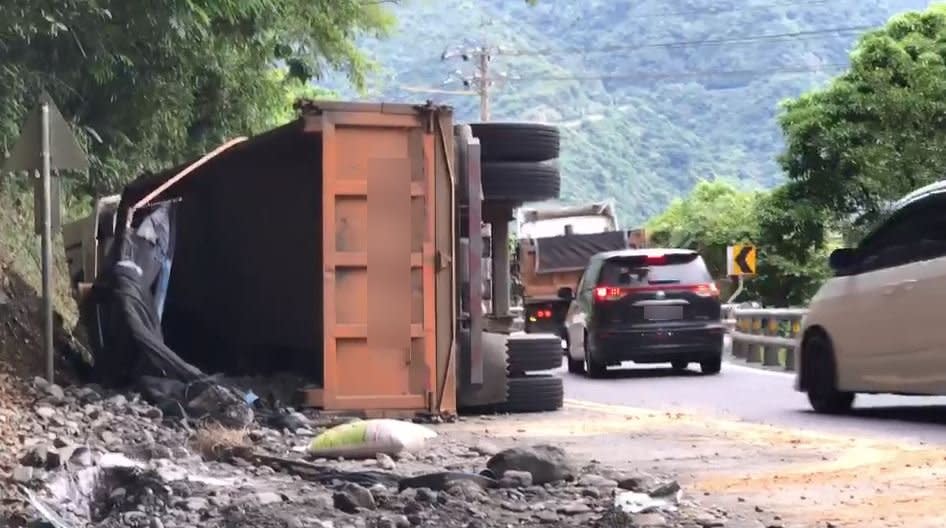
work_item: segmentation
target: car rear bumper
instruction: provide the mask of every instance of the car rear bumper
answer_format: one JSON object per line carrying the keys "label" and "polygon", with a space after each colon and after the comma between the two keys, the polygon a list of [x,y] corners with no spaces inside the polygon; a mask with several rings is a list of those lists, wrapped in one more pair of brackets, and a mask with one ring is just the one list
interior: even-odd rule
{"label": "car rear bumper", "polygon": [[723,349],[723,341],[726,329],[722,322],[698,325],[654,327],[650,326],[616,330],[599,330],[595,336],[594,356],[597,361],[613,364],[625,361],[632,361],[642,363],[659,363],[677,360],[698,361],[720,357]]}

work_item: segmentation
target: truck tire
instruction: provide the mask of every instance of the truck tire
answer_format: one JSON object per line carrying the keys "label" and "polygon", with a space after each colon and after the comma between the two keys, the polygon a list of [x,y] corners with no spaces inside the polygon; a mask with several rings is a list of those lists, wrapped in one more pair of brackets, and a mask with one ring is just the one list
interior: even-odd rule
{"label": "truck tire", "polygon": [[560,150],[560,134],[558,128],[554,126],[534,123],[474,123],[470,125],[474,137],[480,140],[482,162],[540,162],[558,158]]}
{"label": "truck tire", "polygon": [[547,371],[560,368],[562,363],[562,347],[560,337],[550,334],[530,334],[526,335],[510,336],[507,342],[507,363],[510,376],[517,376],[529,372]]}
{"label": "truck tire", "polygon": [[521,162],[483,162],[482,167],[482,182],[484,199],[514,202],[522,202],[541,201],[559,197],[561,181],[558,165],[551,163]]}
{"label": "truck tire", "polygon": [[509,378],[507,382],[507,401],[496,406],[496,412],[513,413],[542,412],[558,410],[563,407],[564,394],[563,381],[561,377],[552,375],[534,375],[523,377]]}

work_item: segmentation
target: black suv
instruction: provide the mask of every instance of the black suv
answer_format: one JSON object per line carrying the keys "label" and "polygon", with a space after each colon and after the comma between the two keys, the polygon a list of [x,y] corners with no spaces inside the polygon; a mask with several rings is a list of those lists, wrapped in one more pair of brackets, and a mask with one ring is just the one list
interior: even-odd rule
{"label": "black suv", "polygon": [[719,292],[699,254],[691,250],[671,249],[639,249],[601,253],[592,257],[576,289],[562,288],[558,296],[571,301],[565,323],[569,338],[568,371],[598,377],[604,374],[608,366],[628,361],[639,363],[671,363],[674,369],[683,370],[692,362],[698,362],[704,374],[715,374],[720,371],[724,336]]}

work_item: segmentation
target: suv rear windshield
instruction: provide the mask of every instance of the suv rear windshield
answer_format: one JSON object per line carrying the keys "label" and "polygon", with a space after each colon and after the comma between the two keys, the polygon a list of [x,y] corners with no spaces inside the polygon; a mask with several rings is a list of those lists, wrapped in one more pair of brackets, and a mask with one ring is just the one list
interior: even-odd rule
{"label": "suv rear windshield", "polygon": [[630,287],[667,284],[691,284],[710,283],[712,279],[702,258],[698,254],[678,253],[661,256],[637,256],[615,257],[609,259],[604,262],[601,269],[598,285],[603,286]]}

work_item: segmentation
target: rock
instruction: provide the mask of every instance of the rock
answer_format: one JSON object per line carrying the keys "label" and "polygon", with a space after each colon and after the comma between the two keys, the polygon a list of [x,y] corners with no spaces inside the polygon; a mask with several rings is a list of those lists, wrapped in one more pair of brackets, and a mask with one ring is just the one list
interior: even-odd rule
{"label": "rock", "polygon": [[542,524],[557,524],[560,520],[560,516],[553,512],[546,510],[537,512],[534,516]]}
{"label": "rock", "polygon": [[508,470],[503,475],[499,482],[500,487],[505,488],[526,488],[533,485],[533,478],[531,473],[524,471]]}
{"label": "rock", "polygon": [[12,476],[12,479],[16,482],[25,484],[33,481],[36,476],[36,468],[29,466],[21,465],[14,469]]}
{"label": "rock", "polygon": [[669,526],[666,519],[660,513],[643,513],[632,516],[632,525],[637,528],[664,528]]}
{"label": "rock", "polygon": [[91,467],[94,463],[94,461],[91,450],[86,447],[76,447],[69,456],[68,461],[69,464],[77,467]]}
{"label": "rock", "polygon": [[508,501],[504,501],[500,504],[502,508],[508,511],[519,513],[525,512],[528,508],[527,504],[520,502]]}
{"label": "rock", "polygon": [[393,521],[396,528],[409,528],[411,525],[411,523],[407,517],[403,515],[396,515],[389,518]]}
{"label": "rock", "polygon": [[38,390],[44,390],[51,384],[46,379],[40,376],[34,377],[32,385]]}
{"label": "rock", "polygon": [[468,480],[458,480],[451,483],[446,491],[450,495],[468,502],[485,502],[488,498],[487,494],[481,486],[475,482]]}
{"label": "rock", "polygon": [[579,486],[587,488],[613,488],[618,487],[618,482],[598,475],[584,475],[579,480]]}
{"label": "rock", "polygon": [[41,405],[35,409],[36,414],[41,418],[48,420],[56,416],[56,411],[52,407]]}
{"label": "rock", "polygon": [[77,400],[81,403],[86,404],[97,402],[101,400],[101,395],[96,391],[90,387],[82,387],[75,392],[75,396]]}
{"label": "rock", "polygon": [[193,497],[186,500],[184,506],[187,511],[196,512],[201,512],[206,510],[210,507],[207,499],[199,497]]}
{"label": "rock", "polygon": [[659,483],[647,492],[651,497],[665,497],[677,493],[681,488],[678,482],[671,480]]}
{"label": "rock", "polygon": [[591,512],[591,509],[585,502],[579,501],[567,503],[558,507],[557,511],[560,513],[571,516],[579,515]]}
{"label": "rock", "polygon": [[564,450],[555,446],[543,445],[538,445],[528,448],[513,448],[502,451],[493,456],[487,463],[487,467],[496,475],[503,475],[509,470],[530,472],[534,484],[542,484],[567,480],[574,478],[575,471]]}
{"label": "rock", "polygon": [[160,518],[156,517],[152,517],[150,521],[150,528],[165,528],[163,523]]}
{"label": "rock", "polygon": [[719,519],[712,515],[708,513],[704,513],[699,515],[694,518],[694,522],[702,528],[720,528],[726,525],[725,521]]}
{"label": "rock", "polygon": [[636,492],[646,492],[657,486],[655,479],[649,475],[641,474],[643,475],[628,476],[618,479],[618,487],[624,490]]}
{"label": "rock", "polygon": [[26,454],[21,457],[20,462],[22,465],[36,468],[41,468],[46,466],[49,450],[47,446],[39,444],[41,445],[35,445],[28,450]]}
{"label": "rock", "polygon": [[260,492],[255,495],[255,500],[261,505],[267,505],[281,503],[283,502],[283,498],[280,494],[273,492]]}
{"label": "rock", "polygon": [[380,468],[388,471],[392,471],[396,469],[396,464],[392,458],[388,455],[383,453],[378,453],[376,456],[377,461]]}
{"label": "rock", "polygon": [[472,451],[482,456],[493,456],[500,452],[500,449],[494,444],[490,442],[485,440],[481,440],[473,446]]}
{"label": "rock", "polygon": [[415,498],[418,502],[422,502],[433,503],[437,502],[438,494],[434,491],[428,488],[420,488],[416,490]]}
{"label": "rock", "polygon": [[362,509],[375,510],[377,506],[373,495],[369,490],[357,484],[351,483],[346,483],[334,494],[333,499],[335,508],[347,513],[353,514]]}
{"label": "rock", "polygon": [[581,494],[583,497],[597,499],[601,498],[601,492],[600,488],[589,487],[582,489]]}
{"label": "rock", "polygon": [[106,446],[115,446],[121,443],[121,439],[115,433],[105,430],[100,433],[100,437]]}
{"label": "rock", "polygon": [[111,397],[106,400],[106,404],[116,407],[124,407],[128,404],[128,400],[125,396],[121,394],[116,395]]}
{"label": "rock", "polygon": [[50,384],[45,387],[44,391],[56,402],[62,402],[65,398],[65,392],[61,386],[54,384]]}

